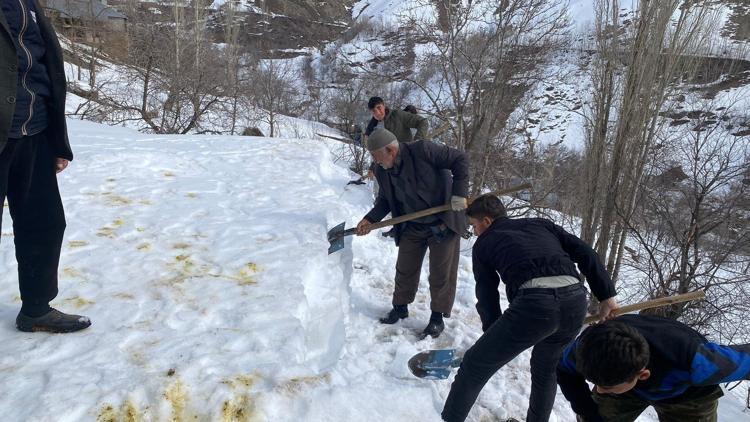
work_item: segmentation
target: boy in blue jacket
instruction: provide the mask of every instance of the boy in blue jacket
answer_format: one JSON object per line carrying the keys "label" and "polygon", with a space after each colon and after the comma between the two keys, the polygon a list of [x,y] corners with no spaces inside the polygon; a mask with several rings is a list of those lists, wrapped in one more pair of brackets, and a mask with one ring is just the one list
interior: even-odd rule
{"label": "boy in blue jacket", "polygon": [[[653,406],[662,422],[675,421],[686,422],[693,421],[708,422],[717,421],[718,400],[723,394],[719,383],[750,379],[750,344],[729,346],[712,343],[696,331],[677,321],[654,316],[624,315],[586,329],[576,340],[566,347],[558,366],[558,383],[580,421],[590,422],[607,421],[625,422],[634,421],[648,406]],[[593,391],[588,388],[587,380],[594,384]]]}

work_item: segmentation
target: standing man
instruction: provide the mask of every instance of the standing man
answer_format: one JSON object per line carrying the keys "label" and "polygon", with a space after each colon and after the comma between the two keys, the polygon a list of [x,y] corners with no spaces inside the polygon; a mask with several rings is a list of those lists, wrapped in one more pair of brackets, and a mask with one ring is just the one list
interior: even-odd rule
{"label": "standing man", "polygon": [[364,235],[370,232],[370,225],[383,219],[389,212],[394,217],[449,203],[454,211],[424,217],[395,226],[394,240],[398,248],[394,293],[392,301],[393,309],[379,322],[390,325],[408,316],[408,305],[414,301],[418,286],[422,264],[426,251],[430,250],[429,267],[429,279],[432,312],[430,320],[423,333],[437,338],[444,329],[443,315],[449,318],[455,298],[460,240],[460,235],[465,229],[465,212],[468,187],[468,159],[463,152],[437,143],[421,140],[410,143],[400,143],[394,134],[386,129],[377,129],[368,137],[367,146],[376,164],[375,175],[380,187],[374,207],[357,225],[357,235]]}
{"label": "standing man", "polygon": [[[385,128],[395,135],[399,142],[409,142],[415,139],[420,140],[427,140],[428,123],[427,119],[417,114],[416,106],[411,105],[407,106],[403,111],[396,109],[392,110],[385,105],[384,101],[381,97],[375,96],[369,99],[368,104],[372,117],[365,130],[365,135],[368,136],[377,128]],[[372,162],[366,178],[374,179],[374,170],[377,164]],[[385,237],[393,237],[395,228],[381,233]],[[377,179],[375,180],[374,187],[374,191],[377,197],[378,185]],[[412,129],[417,129],[414,135]]]}
{"label": "standing man", "polygon": [[[484,385],[497,371],[526,349],[533,347],[530,365],[532,383],[526,422],[548,421],[555,398],[557,388],[555,370],[564,347],[578,334],[586,314],[587,298],[576,265],[584,275],[593,293],[600,301],[599,317],[606,318],[616,307],[614,285],[595,252],[583,241],[548,220],[532,218],[509,219],[501,200],[493,195],[485,195],[476,199],[467,209],[469,221],[478,237],[473,248],[473,270],[476,281],[477,309],[481,319],[484,333],[465,354],[446,401],[442,414],[444,420],[450,422],[464,421]],[[505,313],[501,312],[498,289],[501,279],[504,284],[509,306]]]}
{"label": "standing man", "polygon": [[[717,422],[718,399],[724,394],[718,384],[750,379],[750,344],[728,346],[710,342],[698,332],[680,322],[655,316],[637,315],[624,315],[587,328],[575,341],[566,347],[558,367],[558,384],[581,422],[633,422],[649,405],[654,407],[660,421]],[[593,392],[586,381],[594,384]]]}
{"label": "standing man", "polygon": [[[368,102],[368,108],[373,115],[365,131],[365,135],[368,136],[377,128],[385,128],[394,134],[399,142],[409,142],[415,140],[423,140],[427,139],[428,123],[427,119],[416,114],[416,108],[414,113],[386,107],[384,100],[380,97],[375,96],[370,98]],[[416,135],[412,135],[411,128],[417,129]]]}
{"label": "standing man", "polygon": [[58,293],[57,273],[64,230],[66,225],[56,174],[64,170],[73,156],[68,140],[64,113],[66,83],[63,66],[62,51],[53,28],[46,19],[37,0],[3,0],[0,16],[0,60],[2,64],[0,82],[0,201],[7,199],[12,220],[22,306],[16,320],[17,329],[24,331],[73,332],[90,326],[89,318],[65,314],[50,307],[49,303]]}

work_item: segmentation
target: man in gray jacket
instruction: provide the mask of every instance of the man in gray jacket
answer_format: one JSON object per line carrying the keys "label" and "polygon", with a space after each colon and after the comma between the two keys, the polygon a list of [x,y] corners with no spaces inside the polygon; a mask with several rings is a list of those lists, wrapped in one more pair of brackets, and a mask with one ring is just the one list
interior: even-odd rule
{"label": "man in gray jacket", "polygon": [[7,199],[12,220],[22,306],[16,320],[17,329],[24,331],[72,332],[90,326],[89,318],[65,314],[50,307],[49,303],[58,293],[57,273],[64,230],[66,225],[63,207],[58,188],[56,174],[64,170],[73,156],[68,140],[64,114],[66,81],[64,73],[62,51],[53,28],[45,18],[42,8],[36,0],[3,0],[0,16],[0,157],[0,203]]}
{"label": "man in gray jacket", "polygon": [[443,316],[450,316],[455,297],[459,254],[460,236],[466,229],[466,219],[464,213],[468,188],[468,159],[463,152],[437,143],[421,140],[408,143],[400,143],[394,134],[386,129],[376,129],[368,138],[367,147],[376,163],[375,176],[380,186],[377,199],[372,209],[357,225],[357,235],[364,235],[370,232],[370,225],[383,219],[389,212],[394,217],[449,203],[454,210],[396,225],[394,239],[399,249],[396,267],[395,287],[392,302],[393,308],[380,322],[391,325],[408,316],[408,304],[413,302],[417,291],[423,259],[429,248],[429,278],[432,316],[423,334],[437,337],[444,329]]}

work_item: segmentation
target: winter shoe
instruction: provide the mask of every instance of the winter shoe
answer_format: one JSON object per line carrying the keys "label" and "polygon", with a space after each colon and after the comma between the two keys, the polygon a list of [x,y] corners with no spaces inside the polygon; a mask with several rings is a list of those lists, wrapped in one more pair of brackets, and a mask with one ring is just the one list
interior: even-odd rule
{"label": "winter shoe", "polygon": [[437,321],[430,320],[430,321],[426,327],[423,331],[423,333],[426,337],[428,335],[436,339],[444,330],[445,326],[443,320]]}
{"label": "winter shoe", "polygon": [[393,309],[385,316],[387,317],[380,318],[380,322],[384,324],[394,324],[400,320],[408,317],[408,310],[407,305],[394,305]]}
{"label": "winter shoe", "polygon": [[31,317],[19,312],[16,321],[16,326],[18,330],[25,332],[33,332],[42,331],[54,333],[68,333],[78,331],[86,328],[91,325],[91,321],[85,316],[66,314],[53,308],[47,313],[38,317]]}
{"label": "winter shoe", "polygon": [[443,320],[443,313],[433,311],[431,315],[430,320],[427,326],[423,332],[424,336],[428,335],[436,339],[443,331],[445,327]]}

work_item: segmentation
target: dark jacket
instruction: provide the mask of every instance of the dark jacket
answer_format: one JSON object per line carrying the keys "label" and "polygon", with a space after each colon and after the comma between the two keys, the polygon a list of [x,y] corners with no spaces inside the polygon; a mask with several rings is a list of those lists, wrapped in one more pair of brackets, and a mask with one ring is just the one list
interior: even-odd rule
{"label": "dark jacket", "polygon": [[[465,153],[438,143],[420,140],[409,143],[401,143],[399,149],[402,176],[407,183],[407,188],[431,207],[448,204],[452,195],[466,197],[468,193],[468,159]],[[364,217],[371,222],[381,221],[389,212],[395,217],[401,215],[395,197],[394,189],[390,181],[387,171],[380,166],[376,166],[374,173],[380,187],[373,209]],[[453,232],[463,234],[466,228],[465,212],[448,212],[438,214],[438,218]],[[396,225],[395,237],[396,245],[399,245],[404,223]]]}
{"label": "dark jacket", "polygon": [[519,287],[532,278],[567,275],[580,278],[576,265],[585,276],[594,295],[601,301],[615,296],[614,285],[595,251],[580,239],[548,220],[527,218],[512,219],[508,218],[499,218],[494,221],[487,230],[480,235],[473,248],[473,269],[476,282],[477,309],[482,321],[483,329],[489,328],[501,315],[498,288],[501,278],[506,287],[507,300],[512,301]]}
{"label": "dark jacket", "polygon": [[[66,83],[62,51],[54,30],[44,15],[43,10],[37,0],[31,0],[36,10],[37,23],[45,46],[46,52],[42,60],[51,84],[48,88],[50,93],[47,103],[47,114],[48,118],[47,137],[53,147],[57,157],[73,160],[73,156],[68,139],[65,118],[65,103]],[[9,25],[5,18],[4,13],[0,13],[0,152],[4,148],[7,142],[9,130],[15,113],[18,84],[18,55]]]}
{"label": "dark jacket", "polygon": [[[428,121],[424,117],[397,109],[393,110],[386,108],[384,120],[384,128],[393,133],[400,142],[408,142],[414,140],[423,140],[427,139]],[[369,136],[375,129],[380,122],[372,117],[365,131],[365,135]],[[411,128],[417,129],[416,135],[412,136]]]}
{"label": "dark jacket", "polygon": [[[713,387],[721,383],[750,379],[750,345],[725,346],[709,342],[698,332],[679,322],[661,317],[640,315],[624,315],[614,319],[636,329],[645,339],[649,345],[650,359],[646,367],[651,373],[649,378],[638,382],[631,392],[645,401],[665,401],[679,396],[696,398],[712,392]],[[575,349],[579,343],[577,339],[565,348],[557,370],[558,382],[565,397],[570,401],[572,409],[588,422],[602,420],[585,379],[576,369]]]}

